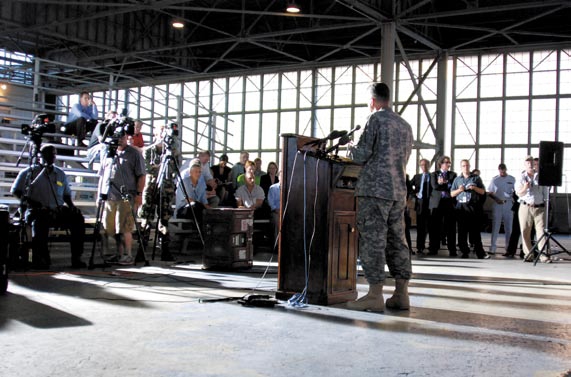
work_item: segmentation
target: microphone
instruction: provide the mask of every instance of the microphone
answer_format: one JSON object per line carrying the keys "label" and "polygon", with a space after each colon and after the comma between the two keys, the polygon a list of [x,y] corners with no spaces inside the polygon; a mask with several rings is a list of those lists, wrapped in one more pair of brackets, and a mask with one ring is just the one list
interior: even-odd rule
{"label": "microphone", "polygon": [[354,132],[355,132],[361,129],[361,126],[359,125],[358,125],[347,133],[347,136],[350,136],[354,134]]}
{"label": "microphone", "polygon": [[344,130],[342,131],[333,130],[325,139],[326,140],[333,140],[347,135],[348,133],[348,132]]}
{"label": "microphone", "polygon": [[304,146],[313,145],[318,145],[325,144],[328,140],[332,140],[345,136],[349,132],[345,131],[341,131],[333,130],[329,135],[324,138],[311,141],[308,142],[304,144]]}

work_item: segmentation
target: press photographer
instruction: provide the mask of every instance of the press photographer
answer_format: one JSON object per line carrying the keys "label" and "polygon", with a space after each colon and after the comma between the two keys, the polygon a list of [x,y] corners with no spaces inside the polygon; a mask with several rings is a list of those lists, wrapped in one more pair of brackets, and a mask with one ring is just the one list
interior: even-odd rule
{"label": "press photographer", "polygon": [[135,228],[134,212],[142,203],[142,194],[145,184],[145,167],[142,155],[134,148],[128,145],[128,136],[133,134],[134,130],[133,122],[127,117],[117,121],[109,121],[105,128],[102,139],[107,148],[106,155],[102,155],[102,162],[100,171],[99,192],[100,201],[104,201],[103,219],[104,237],[114,236],[117,246],[117,253],[114,258],[121,264],[129,265],[135,263],[132,254],[132,233]]}
{"label": "press photographer", "polygon": [[[26,224],[32,227],[32,268],[39,269],[46,269],[50,267],[51,261],[48,246],[48,233],[50,227],[59,226],[69,228],[71,235],[71,246],[72,268],[82,268],[87,265],[81,261],[85,231],[83,215],[72,202],[70,189],[65,172],[54,165],[57,152],[53,145],[46,144],[40,148],[41,160],[40,164],[34,164],[19,173],[11,189],[12,194],[21,200]],[[43,133],[36,128],[36,132]]]}

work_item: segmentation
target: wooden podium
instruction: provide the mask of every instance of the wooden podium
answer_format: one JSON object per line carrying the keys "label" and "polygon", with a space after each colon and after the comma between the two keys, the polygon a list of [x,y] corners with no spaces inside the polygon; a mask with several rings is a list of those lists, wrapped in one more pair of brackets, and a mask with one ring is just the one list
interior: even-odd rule
{"label": "wooden podium", "polygon": [[316,138],[288,134],[283,136],[281,194],[281,232],[279,240],[278,269],[278,291],[276,295],[279,299],[289,299],[293,294],[303,292],[306,282],[306,269],[307,267],[308,283],[306,296],[310,304],[326,305],[357,299],[356,280],[357,274],[356,267],[358,240],[355,217],[356,203],[354,189],[361,167],[348,159],[336,158],[323,154],[316,146]]}

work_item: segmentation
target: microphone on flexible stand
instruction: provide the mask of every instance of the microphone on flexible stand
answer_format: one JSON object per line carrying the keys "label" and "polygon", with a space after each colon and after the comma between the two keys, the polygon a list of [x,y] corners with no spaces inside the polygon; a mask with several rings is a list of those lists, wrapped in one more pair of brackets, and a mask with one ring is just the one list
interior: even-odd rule
{"label": "microphone on flexible stand", "polygon": [[337,156],[338,148],[341,146],[348,144],[352,139],[352,135],[362,127],[358,124],[356,127],[349,131],[340,131],[345,133],[343,134],[345,135],[340,136],[338,143],[327,150],[326,150],[325,154],[328,154],[335,150],[336,150],[335,156]]}
{"label": "microphone on flexible stand", "polygon": [[361,129],[361,126],[359,125],[356,126],[345,135],[347,136],[352,136],[354,133],[355,132]]}
{"label": "microphone on flexible stand", "polygon": [[329,140],[334,140],[338,138],[340,138],[348,134],[348,132],[346,131],[341,131],[333,130],[329,135],[324,138],[310,141],[304,144],[304,146],[313,145],[319,145],[324,144]]}

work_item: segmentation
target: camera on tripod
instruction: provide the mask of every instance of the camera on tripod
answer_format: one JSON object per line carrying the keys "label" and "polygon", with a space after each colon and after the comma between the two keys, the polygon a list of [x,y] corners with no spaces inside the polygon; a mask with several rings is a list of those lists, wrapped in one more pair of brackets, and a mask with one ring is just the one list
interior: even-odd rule
{"label": "camera on tripod", "polygon": [[134,121],[132,118],[126,117],[122,117],[117,119],[108,120],[105,126],[104,136],[102,142],[108,146],[108,150],[107,157],[115,157],[116,150],[119,145],[121,139],[126,135],[133,136],[135,132]]}
{"label": "camera on tripod", "polygon": [[26,124],[21,124],[21,133],[26,136],[33,137],[41,138],[44,133],[56,133],[56,125],[50,121],[48,114],[37,114],[30,125]]}
{"label": "camera on tripod", "polygon": [[178,127],[178,123],[170,123],[169,125],[165,126],[163,133],[163,141],[167,148],[170,149],[175,141],[175,137],[179,135]]}

